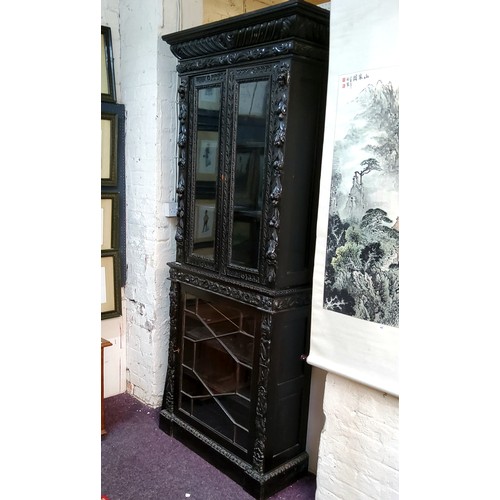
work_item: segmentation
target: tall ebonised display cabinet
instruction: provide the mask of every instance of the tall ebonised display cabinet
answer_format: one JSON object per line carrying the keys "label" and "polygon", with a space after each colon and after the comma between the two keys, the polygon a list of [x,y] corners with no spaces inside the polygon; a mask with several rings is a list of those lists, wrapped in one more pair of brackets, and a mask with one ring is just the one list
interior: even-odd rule
{"label": "tall ebonised display cabinet", "polygon": [[292,0],[282,4],[164,36],[178,60],[179,86],[179,153],[177,249],[176,262],[170,263],[171,291],[169,362],[159,427],[177,438],[232,478],[255,498],[267,498],[307,472],[308,458],[305,448],[311,370],[306,361],[308,351],[313,255],[326,96],[329,32],[329,12],[302,0]]}

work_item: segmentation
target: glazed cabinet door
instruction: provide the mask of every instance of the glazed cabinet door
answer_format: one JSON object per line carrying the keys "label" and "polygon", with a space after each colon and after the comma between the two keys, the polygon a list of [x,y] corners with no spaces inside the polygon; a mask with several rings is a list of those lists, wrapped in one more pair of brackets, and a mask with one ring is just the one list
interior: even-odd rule
{"label": "glazed cabinet door", "polygon": [[227,234],[226,239],[226,273],[231,276],[249,281],[260,282],[260,275],[264,262],[263,221],[266,198],[266,179],[270,161],[269,146],[272,75],[272,65],[260,65],[231,70],[228,77],[228,85],[232,99],[230,114],[233,125],[231,132],[229,173],[227,177],[229,182]]}
{"label": "glazed cabinet door", "polygon": [[181,285],[180,319],[182,326],[182,336],[180,350],[179,385],[177,396],[178,411],[182,418],[189,420],[193,426],[208,434],[245,459],[253,449],[253,421],[255,417],[255,406],[252,402],[252,391],[255,385],[254,367],[260,335],[261,313],[256,309],[226,298],[185,285]]}
{"label": "glazed cabinet door", "polygon": [[189,140],[187,170],[186,222],[186,262],[225,275],[251,282],[262,283],[265,264],[265,229],[264,222],[271,156],[270,144],[274,115],[272,108],[272,90],[276,64],[267,64],[228,69],[224,72],[197,75],[190,78],[189,129],[188,134]]}
{"label": "glazed cabinet door", "polygon": [[224,128],[225,118],[223,110],[225,72],[220,72],[192,77],[190,81],[190,92],[188,141],[189,149],[187,167],[187,175],[186,220],[190,222],[187,226],[186,251],[186,262],[205,268],[216,270],[219,265],[219,254],[216,243],[220,237],[221,211],[222,203],[220,185],[224,153]]}

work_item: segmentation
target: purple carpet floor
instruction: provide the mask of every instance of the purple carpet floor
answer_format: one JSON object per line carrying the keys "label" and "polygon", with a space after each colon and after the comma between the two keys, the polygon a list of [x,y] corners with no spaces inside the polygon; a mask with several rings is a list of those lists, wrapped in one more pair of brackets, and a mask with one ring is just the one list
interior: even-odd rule
{"label": "purple carpet floor", "polygon": [[[236,483],[174,438],[159,429],[159,409],[153,409],[143,404],[131,395],[125,393],[104,399],[107,434],[101,438],[101,494],[113,500],[249,500],[253,498]],[[309,474],[272,496],[271,500],[311,500],[315,498],[316,483],[314,474]]]}

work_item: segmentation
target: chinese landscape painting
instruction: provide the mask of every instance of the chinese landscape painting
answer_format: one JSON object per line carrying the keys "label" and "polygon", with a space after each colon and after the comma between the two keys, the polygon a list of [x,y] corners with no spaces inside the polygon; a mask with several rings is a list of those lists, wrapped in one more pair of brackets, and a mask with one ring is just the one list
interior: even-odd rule
{"label": "chinese landscape painting", "polygon": [[323,302],[324,309],[383,325],[399,327],[399,89],[394,69],[359,72],[355,74],[341,76],[339,83],[327,234]]}

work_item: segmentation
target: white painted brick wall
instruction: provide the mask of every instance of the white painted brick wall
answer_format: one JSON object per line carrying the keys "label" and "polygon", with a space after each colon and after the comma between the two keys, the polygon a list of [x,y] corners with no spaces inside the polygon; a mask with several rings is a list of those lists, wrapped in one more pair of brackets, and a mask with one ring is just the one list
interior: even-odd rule
{"label": "white painted brick wall", "polygon": [[[159,0],[144,2],[121,0],[119,4],[121,47],[121,80],[122,100],[126,110],[126,151],[125,156],[127,193],[127,284],[125,290],[127,305],[127,391],[151,406],[160,406],[166,376],[169,330],[169,286],[167,261],[175,260],[175,219],[163,216],[162,203],[175,200],[175,158],[177,151],[175,138],[176,122],[176,61],[161,38],[163,30],[163,2]],[[172,135],[173,141],[161,140],[165,135]]]}
{"label": "white painted brick wall", "polygon": [[325,425],[321,435],[317,473],[317,483],[316,500],[360,500],[364,499],[395,500],[399,497],[399,457],[398,453],[399,409],[399,399],[329,372],[326,378],[323,408],[325,416]]}

